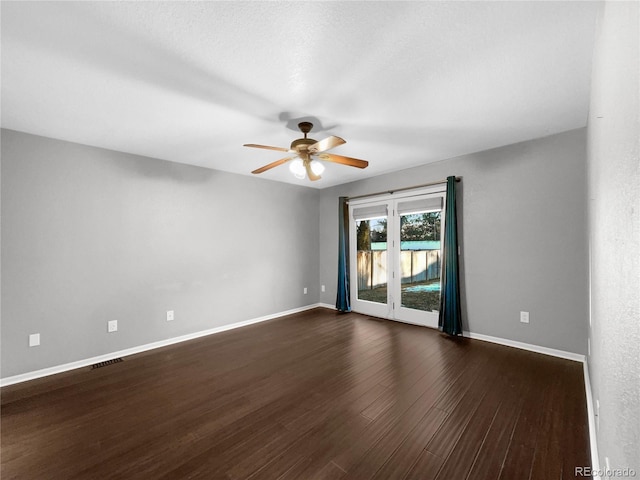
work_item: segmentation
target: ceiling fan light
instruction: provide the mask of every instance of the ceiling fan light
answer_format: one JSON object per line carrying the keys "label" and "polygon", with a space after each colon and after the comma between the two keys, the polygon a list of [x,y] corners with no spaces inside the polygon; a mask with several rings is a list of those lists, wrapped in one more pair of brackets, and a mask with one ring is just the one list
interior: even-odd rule
{"label": "ceiling fan light", "polygon": [[320,175],[324,172],[325,168],[325,166],[320,162],[316,160],[312,160],[314,161],[311,161],[310,166],[311,169],[314,174],[319,176]]}
{"label": "ceiling fan light", "polygon": [[290,171],[293,173],[296,178],[300,179],[304,179],[306,176],[306,172],[302,159],[298,158],[297,158],[291,162],[289,166]]}

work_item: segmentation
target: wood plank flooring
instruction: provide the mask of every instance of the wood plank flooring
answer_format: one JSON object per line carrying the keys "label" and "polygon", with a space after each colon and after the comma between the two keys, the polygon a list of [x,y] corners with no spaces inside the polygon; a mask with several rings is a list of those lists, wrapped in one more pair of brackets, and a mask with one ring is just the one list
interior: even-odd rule
{"label": "wood plank flooring", "polygon": [[123,362],[92,370],[82,369],[1,389],[1,479],[14,479],[316,479],[525,480],[574,478],[574,467],[589,465],[589,444],[582,364],[470,339],[450,339],[435,330],[352,314],[341,314],[325,309],[317,309],[125,358]]}

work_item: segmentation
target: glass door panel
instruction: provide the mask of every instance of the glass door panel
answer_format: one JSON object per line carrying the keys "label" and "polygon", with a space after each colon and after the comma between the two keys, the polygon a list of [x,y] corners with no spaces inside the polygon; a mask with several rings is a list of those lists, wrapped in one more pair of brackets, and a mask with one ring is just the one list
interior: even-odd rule
{"label": "glass door panel", "polygon": [[386,202],[360,207],[351,208],[350,236],[352,240],[351,255],[351,287],[352,297],[351,302],[355,311],[387,318],[389,314],[389,288],[390,265],[389,248],[387,240],[388,234],[388,206]]}
{"label": "glass door panel", "polygon": [[388,304],[387,237],[387,217],[382,217],[356,221],[357,243],[357,299],[384,304]]}
{"label": "glass door panel", "polygon": [[[426,321],[438,314],[440,302],[441,238],[441,211],[400,214],[399,245],[400,308],[398,312],[398,319]],[[406,310],[410,310],[433,313],[431,315],[422,315],[417,312],[410,312]]]}
{"label": "glass door panel", "polygon": [[442,211],[444,204],[444,192],[433,192],[435,193],[398,199],[394,205],[396,227],[394,241],[397,245],[396,251],[397,273],[398,280],[394,286],[394,297],[399,300],[394,311],[394,319],[437,328],[440,303],[441,237],[442,233]]}

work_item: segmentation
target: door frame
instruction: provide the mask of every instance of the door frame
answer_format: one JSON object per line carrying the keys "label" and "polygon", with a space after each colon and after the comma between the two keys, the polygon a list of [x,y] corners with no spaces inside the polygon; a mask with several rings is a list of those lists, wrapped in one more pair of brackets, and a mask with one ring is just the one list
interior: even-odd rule
{"label": "door frame", "polygon": [[[393,260],[389,247],[389,238],[391,238],[393,227],[390,214],[392,213],[393,203],[390,198],[361,199],[349,201],[349,243],[350,275],[352,288],[350,288],[350,303],[353,311],[364,314],[382,318],[391,318],[393,315],[389,292],[389,275],[393,270]],[[358,276],[357,269],[357,235],[356,222],[354,216],[354,210],[358,207],[373,207],[385,205],[387,210],[387,251],[386,260],[387,282],[387,300],[386,304],[358,299],[358,293],[357,280]],[[380,218],[378,215],[371,218]]]}
{"label": "door frame", "polygon": [[[441,224],[441,256],[445,227],[446,183],[432,186],[355,199],[349,201],[349,238],[350,274],[351,279],[350,302],[353,311],[377,317],[434,328],[438,326],[438,311],[429,312],[406,308],[401,306],[401,280],[399,271],[400,259],[400,241],[399,237],[400,221],[400,216],[396,214],[398,202],[409,200],[413,197],[442,197]],[[357,240],[356,223],[354,219],[354,209],[358,207],[372,207],[378,205],[387,205],[387,303],[383,304],[358,299],[357,276]]]}

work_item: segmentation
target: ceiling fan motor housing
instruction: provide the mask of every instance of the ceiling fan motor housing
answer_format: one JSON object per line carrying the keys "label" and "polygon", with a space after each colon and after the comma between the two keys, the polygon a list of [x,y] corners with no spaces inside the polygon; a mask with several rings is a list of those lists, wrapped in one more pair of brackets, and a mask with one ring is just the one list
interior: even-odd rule
{"label": "ceiling fan motor housing", "polygon": [[295,139],[291,144],[291,150],[297,151],[299,153],[305,151],[307,151],[309,145],[312,145],[318,142],[314,139],[306,138]]}
{"label": "ceiling fan motor housing", "polygon": [[310,132],[314,125],[310,122],[300,122],[298,125],[299,128],[304,135],[304,138],[297,139],[292,142],[290,149],[300,153],[308,151],[308,146],[317,143],[317,141],[313,139],[307,138],[307,134]]}

